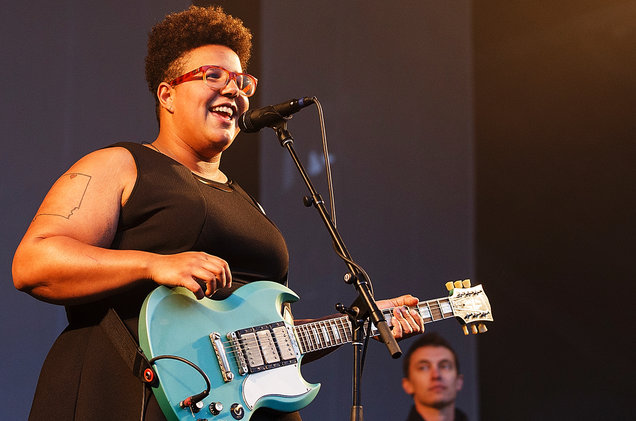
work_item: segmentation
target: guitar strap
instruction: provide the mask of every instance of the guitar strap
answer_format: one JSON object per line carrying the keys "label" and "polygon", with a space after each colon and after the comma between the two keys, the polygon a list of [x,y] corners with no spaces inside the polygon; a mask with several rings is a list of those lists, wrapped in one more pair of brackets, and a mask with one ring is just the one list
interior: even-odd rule
{"label": "guitar strap", "polygon": [[143,382],[152,386],[156,386],[157,378],[148,360],[131,333],[113,308],[109,308],[106,314],[100,323],[100,325],[121,357],[133,374]]}

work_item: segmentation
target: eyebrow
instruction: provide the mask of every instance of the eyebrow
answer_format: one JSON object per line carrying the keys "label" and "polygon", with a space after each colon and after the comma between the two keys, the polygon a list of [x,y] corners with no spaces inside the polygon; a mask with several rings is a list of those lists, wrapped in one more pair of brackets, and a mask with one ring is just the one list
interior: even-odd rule
{"label": "eyebrow", "polygon": [[[413,361],[414,364],[418,364],[425,363],[432,364],[432,361],[427,359],[421,359]],[[454,366],[455,365],[452,360],[448,359],[443,359],[438,362],[439,363],[449,363]]]}

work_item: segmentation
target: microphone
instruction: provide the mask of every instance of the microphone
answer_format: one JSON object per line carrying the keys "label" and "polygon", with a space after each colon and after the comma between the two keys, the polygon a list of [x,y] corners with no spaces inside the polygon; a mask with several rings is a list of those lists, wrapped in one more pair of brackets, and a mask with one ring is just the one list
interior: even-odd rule
{"label": "microphone", "polygon": [[315,102],[314,98],[304,97],[297,99],[291,99],[283,103],[264,107],[247,111],[240,116],[238,122],[239,128],[244,132],[249,133],[256,132],[265,127],[270,127]]}

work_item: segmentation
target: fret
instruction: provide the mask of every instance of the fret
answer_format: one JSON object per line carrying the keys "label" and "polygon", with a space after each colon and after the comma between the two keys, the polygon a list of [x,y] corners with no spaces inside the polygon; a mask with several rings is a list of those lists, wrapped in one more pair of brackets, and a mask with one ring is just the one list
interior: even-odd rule
{"label": "fret", "polygon": [[323,320],[320,324],[321,332],[325,341],[326,347],[331,346],[331,339],[329,335],[328,331],[325,326],[325,322]]}
{"label": "fret", "polygon": [[297,327],[296,331],[298,334],[303,352],[304,353],[308,351],[308,344],[306,338],[306,336],[303,325],[301,325]]}
{"label": "fret", "polygon": [[330,323],[332,332],[334,337],[334,342],[337,344],[342,344],[345,342],[344,341],[341,336],[337,325],[338,319],[335,319]]}
{"label": "fret", "polygon": [[326,338],[325,335],[324,323],[323,321],[319,321],[316,326],[317,330],[317,332],[321,341],[322,347],[325,348],[329,346],[329,340],[328,335]]}
{"label": "fret", "polygon": [[342,327],[342,331],[344,334],[346,341],[346,342],[350,342],[352,340],[352,336],[351,327],[348,320],[348,319],[344,318],[344,317],[339,319],[341,323]]}
{"label": "fret", "polygon": [[420,314],[426,324],[427,323],[433,321],[433,317],[431,311],[430,306],[428,302],[426,302],[419,304],[418,307],[420,310]]}
{"label": "fret", "polygon": [[318,330],[316,328],[314,324],[311,329],[311,330],[317,346],[317,349],[321,349],[322,348],[322,344],[320,340],[320,338],[318,334]]}
{"label": "fret", "polygon": [[335,320],[335,327],[337,330],[339,338],[340,343],[342,344],[346,343],[346,337],[344,332],[342,329],[342,318],[340,318]]}
{"label": "fret", "polygon": [[331,344],[333,346],[338,344],[335,333],[333,327],[333,320],[325,320],[325,330],[327,331],[327,335],[329,335],[329,341]]}
{"label": "fret", "polygon": [[[444,314],[452,314],[453,311],[451,306],[449,300],[445,299],[447,300],[443,300],[441,306],[443,315]],[[440,301],[439,299],[438,302]]]}
{"label": "fret", "polygon": [[439,302],[435,300],[429,302],[436,304],[436,306],[432,308],[432,312],[433,320],[434,321],[438,320],[443,319],[443,314],[440,309]]}
{"label": "fret", "polygon": [[350,339],[350,335],[348,335],[348,331],[349,333],[351,328],[348,318],[344,317],[343,317],[339,319],[339,325],[340,331],[343,337],[345,342],[349,342],[351,338]]}
{"label": "fret", "polygon": [[301,333],[300,326],[294,326],[293,330],[296,336],[297,341],[301,354],[305,354],[305,347],[303,343],[303,337]]}
{"label": "fret", "polygon": [[310,344],[311,342],[311,350],[314,351],[318,349],[318,345],[316,344],[316,340],[314,337],[314,335],[312,323],[307,323],[307,339],[308,337]]}
{"label": "fret", "polygon": [[308,330],[307,325],[300,325],[303,336],[303,340],[305,348],[308,352],[312,350],[312,346],[309,334],[308,335]]}

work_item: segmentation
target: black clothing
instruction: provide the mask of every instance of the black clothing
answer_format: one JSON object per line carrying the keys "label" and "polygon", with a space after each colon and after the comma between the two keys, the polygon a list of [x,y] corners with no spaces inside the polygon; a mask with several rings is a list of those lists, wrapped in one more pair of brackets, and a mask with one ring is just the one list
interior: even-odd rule
{"label": "black clothing", "polygon": [[[163,254],[172,254],[187,251],[203,251],[227,260],[232,271],[234,289],[247,282],[264,279],[285,284],[288,267],[288,253],[283,237],[275,226],[262,212],[259,205],[235,183],[218,183],[198,178],[187,168],[163,154],[142,145],[133,143],[119,143],[111,146],[125,147],[134,158],[137,169],[136,183],[128,201],[121,209],[116,235],[110,248],[140,250]],[[157,285],[149,280],[93,303],[65,307],[69,324],[58,338],[47,356],[40,375],[29,420],[85,421],[136,420],[140,418],[142,384],[129,370],[98,324],[108,308],[113,306],[136,338],[139,312],[144,299]],[[145,420],[150,421],[165,421],[154,396],[150,395]],[[230,290],[218,290],[213,298],[218,299],[229,295]],[[295,414],[290,414],[290,420],[301,419]],[[258,417],[255,412],[251,420],[268,419]]]}
{"label": "black clothing", "polygon": [[[416,410],[414,406],[413,405],[406,421],[426,421]],[[455,410],[454,421],[468,421],[468,419],[465,413],[457,408],[455,408]]]}

